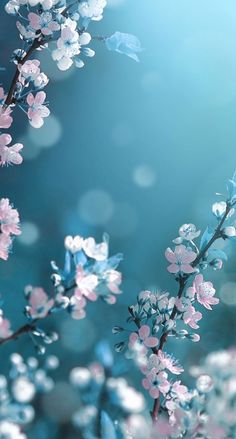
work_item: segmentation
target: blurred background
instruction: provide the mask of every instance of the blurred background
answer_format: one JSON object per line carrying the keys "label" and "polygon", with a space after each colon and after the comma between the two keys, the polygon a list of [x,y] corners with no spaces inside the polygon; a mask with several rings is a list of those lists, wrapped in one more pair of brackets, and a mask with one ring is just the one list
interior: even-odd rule
{"label": "blurred background", "polygon": [[[216,199],[215,192],[224,192],[227,179],[232,176],[236,166],[236,8],[234,0],[148,0],[109,0],[102,22],[92,24],[94,35],[110,35],[116,30],[132,33],[138,36],[144,49],[137,64],[123,55],[107,52],[103,44],[94,41],[95,59],[86,59],[85,69],[60,72],[46,51],[39,54],[43,69],[50,79],[47,91],[51,114],[41,130],[31,129],[23,113],[14,114],[13,141],[24,143],[24,165],[1,169],[0,176],[1,197],[9,197],[20,212],[23,233],[14,243],[14,250],[7,263],[0,263],[0,290],[5,302],[6,316],[13,320],[16,327],[25,320],[21,311],[24,305],[23,288],[28,284],[43,286],[46,290],[50,289],[51,259],[62,265],[64,254],[63,244],[65,235],[74,234],[93,236],[99,241],[104,231],[110,235],[111,253],[123,252],[125,258],[120,270],[124,273],[123,292],[116,306],[110,307],[102,304],[88,306],[88,318],[82,321],[73,321],[65,316],[46,323],[51,330],[57,328],[62,338],[49,349],[58,355],[63,365],[58,372],[60,381],[66,382],[69,369],[92,359],[95,342],[105,337],[113,345],[115,341],[110,329],[116,324],[123,324],[127,316],[127,305],[135,302],[137,294],[143,289],[152,288],[176,292],[175,280],[167,273],[164,251],[178,235],[178,226],[190,221],[203,231],[208,224],[215,224],[211,212],[211,203]],[[205,316],[201,323],[202,343],[181,342],[175,347],[176,353],[185,366],[197,362],[209,351],[234,345],[236,333],[236,247],[227,244],[230,258],[221,272],[205,274],[215,285],[222,302],[211,312],[204,312]],[[14,18],[6,15],[1,1],[0,18],[0,67],[6,67],[8,71],[1,71],[1,80],[6,90],[14,69],[8,63],[12,50],[20,46]],[[25,356],[32,354],[33,348],[29,338],[25,336],[18,342],[3,347],[1,351],[1,372],[7,368],[7,354],[17,349]]]}

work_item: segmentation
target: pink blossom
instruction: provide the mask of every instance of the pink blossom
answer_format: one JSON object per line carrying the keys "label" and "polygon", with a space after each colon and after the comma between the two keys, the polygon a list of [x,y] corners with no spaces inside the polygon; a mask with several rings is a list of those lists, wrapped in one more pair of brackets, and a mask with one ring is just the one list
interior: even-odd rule
{"label": "pink blossom", "polygon": [[171,387],[171,392],[170,392],[173,398],[177,399],[180,401],[185,401],[187,396],[189,395],[188,390],[188,389],[185,385],[181,384],[181,381],[179,380],[175,382],[174,382]]}
{"label": "pink blossom", "polygon": [[6,96],[4,91],[3,87],[0,87],[0,102],[3,103],[5,99]]}
{"label": "pink blossom", "polygon": [[191,305],[189,306],[188,306],[186,310],[183,314],[183,319],[185,324],[189,325],[190,327],[194,329],[198,329],[199,327],[200,326],[196,323],[202,318],[202,314],[200,312],[196,312],[195,308]]}
{"label": "pink blossom", "polygon": [[140,343],[143,344],[145,349],[143,350],[147,351],[146,347],[147,348],[152,348],[158,345],[158,340],[157,338],[152,336],[150,338],[150,329],[148,325],[142,325],[139,330],[137,334],[136,332],[131,333],[130,337],[129,338],[129,346],[132,348],[136,343]]}
{"label": "pink blossom", "polygon": [[163,369],[167,369],[172,373],[177,375],[181,374],[184,370],[182,366],[179,365],[175,359],[166,353],[161,350],[159,350],[158,353],[158,357],[161,365]]}
{"label": "pink blossom", "polygon": [[27,299],[30,306],[26,308],[31,318],[36,319],[44,318],[49,312],[53,306],[54,304],[54,300],[49,298],[45,291],[40,287],[28,287],[26,290]]}
{"label": "pink blossom", "polygon": [[142,380],[142,384],[145,389],[150,391],[149,392],[150,396],[155,399],[159,397],[160,392],[165,395],[169,392],[170,387],[170,383],[168,381],[168,376],[166,372],[159,372],[157,369],[153,368],[150,373],[148,373],[147,377]]}
{"label": "pink blossom", "polygon": [[86,239],[85,239],[83,243],[83,249],[85,253],[88,257],[92,258],[98,261],[102,261],[107,259],[108,255],[108,243],[105,241],[97,245],[94,239],[95,238],[90,237]]}
{"label": "pink blossom", "polygon": [[214,297],[216,291],[215,290],[212,283],[207,281],[208,282],[205,282],[202,275],[198,274],[194,279],[192,287],[189,287],[187,291],[187,295],[190,297],[194,298],[196,294],[197,301],[206,308],[210,310],[212,310],[212,309],[211,305],[215,305],[219,303],[219,299]]}
{"label": "pink blossom", "polygon": [[167,260],[172,263],[167,268],[170,273],[172,273],[176,274],[180,272],[185,273],[192,273],[196,270],[190,265],[196,258],[197,254],[191,250],[188,249],[185,245],[181,244],[176,246],[174,251],[173,251],[169,248],[166,249],[165,255],[167,259]]}
{"label": "pink blossom", "polygon": [[5,198],[4,198],[0,200],[0,225],[2,233],[9,235],[10,234],[17,235],[21,234],[21,232],[19,228],[19,215],[17,210],[12,208],[9,202],[9,199]]}
{"label": "pink blossom", "polygon": [[34,81],[40,73],[40,61],[35,59],[36,60],[27,60],[23,65],[19,64],[18,65],[18,70],[20,71],[19,80],[22,84],[25,84],[25,80],[32,80]]}
{"label": "pink blossom", "polygon": [[4,318],[3,317],[1,312],[0,315],[0,339],[5,339],[11,336],[13,332],[12,333],[10,321]]}
{"label": "pink blossom", "polygon": [[114,294],[120,294],[121,292],[119,285],[121,284],[122,280],[122,276],[120,272],[116,270],[111,269],[105,273],[107,285],[108,289]]}
{"label": "pink blossom", "polygon": [[6,129],[10,127],[13,121],[13,119],[10,115],[12,111],[10,107],[6,107],[2,105],[0,105],[0,128],[2,128]]}
{"label": "pink blossom", "polygon": [[43,123],[44,123],[43,118],[48,117],[50,113],[50,110],[44,105],[43,104],[46,98],[46,95],[44,91],[38,91],[35,96],[31,93],[28,94],[27,98],[27,102],[29,106],[28,112],[28,116],[30,121],[30,123],[34,128],[38,128],[42,127]]}
{"label": "pink blossom", "polygon": [[78,251],[82,250],[83,242],[84,242],[83,238],[78,235],[74,237],[70,236],[67,236],[65,239],[65,248],[71,252],[73,254],[77,253]]}
{"label": "pink blossom", "polygon": [[6,235],[2,233],[0,233],[0,258],[4,260],[6,260],[8,259],[9,249],[12,243],[12,241],[9,235]]}
{"label": "pink blossom", "polygon": [[86,297],[88,299],[92,301],[96,301],[98,296],[97,295],[95,291],[95,290],[98,285],[98,278],[96,275],[92,274],[87,274],[83,269],[81,265],[80,264],[77,268],[76,279],[76,283],[77,287],[75,291],[75,295],[78,296],[82,295]]}
{"label": "pink blossom", "polygon": [[166,353],[161,350],[158,350],[158,354],[151,354],[148,359],[147,364],[141,368],[142,372],[146,374],[154,368],[160,371],[167,369],[172,373],[177,375],[183,372],[184,371],[183,367],[181,367],[175,359]]}
{"label": "pink blossom", "polygon": [[23,160],[22,157],[19,152],[23,148],[23,144],[17,143],[11,146],[6,146],[12,141],[12,137],[8,134],[1,134],[0,137],[0,165],[11,164],[21,164]]}
{"label": "pink blossom", "polygon": [[85,309],[86,303],[87,303],[85,298],[81,295],[77,294],[77,295],[72,296],[70,300],[70,311],[72,318],[77,319],[83,319],[86,315]]}
{"label": "pink blossom", "polygon": [[60,25],[55,21],[54,21],[51,13],[49,12],[44,12],[39,15],[32,12],[28,13],[28,17],[30,24],[31,28],[32,28],[37,31],[40,30],[43,35],[52,35],[54,31],[58,31],[60,29]]}

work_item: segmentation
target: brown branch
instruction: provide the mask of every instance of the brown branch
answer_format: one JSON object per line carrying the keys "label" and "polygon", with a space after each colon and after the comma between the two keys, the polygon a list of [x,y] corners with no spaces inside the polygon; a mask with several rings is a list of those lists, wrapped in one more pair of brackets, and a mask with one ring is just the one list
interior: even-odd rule
{"label": "brown branch", "polygon": [[32,332],[34,329],[35,331],[35,327],[34,323],[36,322],[36,320],[30,324],[26,324],[19,328],[18,330],[8,337],[0,340],[0,345],[2,345],[8,342],[9,341],[18,339],[21,335]]}

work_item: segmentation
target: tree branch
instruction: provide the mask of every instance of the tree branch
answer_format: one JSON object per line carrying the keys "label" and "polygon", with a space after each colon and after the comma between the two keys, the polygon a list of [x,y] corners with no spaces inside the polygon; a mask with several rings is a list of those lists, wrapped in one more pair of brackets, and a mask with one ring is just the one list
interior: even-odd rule
{"label": "tree branch", "polygon": [[[214,233],[212,237],[206,245],[200,252],[196,258],[191,265],[193,268],[196,267],[203,258],[207,252],[214,242],[222,236],[222,231],[221,229],[233,205],[228,201],[226,206],[226,210],[221,220],[216,228]],[[192,273],[182,276],[178,277],[179,287],[177,297],[180,298],[182,297],[185,289],[186,284],[188,280],[192,275]],[[154,424],[157,422],[160,405],[160,397],[154,400],[153,408],[150,413]],[[158,349],[154,348],[156,352],[153,353],[158,353],[159,350],[162,350],[166,342],[170,331],[162,332]],[[174,319],[178,311],[176,305],[174,305],[172,312],[169,319]]]}

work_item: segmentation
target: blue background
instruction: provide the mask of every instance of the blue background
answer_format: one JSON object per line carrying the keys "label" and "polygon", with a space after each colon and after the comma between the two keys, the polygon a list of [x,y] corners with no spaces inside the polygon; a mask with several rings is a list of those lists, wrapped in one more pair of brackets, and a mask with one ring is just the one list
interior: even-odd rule
{"label": "blue background", "polygon": [[[215,192],[224,192],[227,178],[231,177],[236,166],[236,7],[234,1],[188,0],[111,1],[104,15],[104,21],[92,25],[92,35],[109,35],[117,30],[138,35],[144,49],[140,56],[139,64],[124,56],[106,51],[105,45],[95,41],[96,58],[87,60],[83,70],[72,69],[68,72],[59,72],[47,52],[39,54],[43,69],[50,79],[47,91],[52,116],[41,131],[30,128],[23,113],[18,110],[14,116],[13,139],[24,143],[24,165],[0,169],[1,197],[9,197],[19,211],[25,230],[21,238],[15,240],[13,252],[8,261],[0,263],[0,290],[5,300],[6,315],[12,319],[16,327],[25,320],[21,311],[24,304],[23,289],[26,284],[40,285],[50,291],[50,259],[62,264],[64,235],[71,234],[93,236],[100,240],[104,231],[109,233],[111,241],[111,253],[124,252],[124,260],[120,268],[124,274],[123,293],[116,306],[88,305],[88,320],[72,322],[68,315],[45,323],[47,328],[58,329],[62,339],[48,350],[57,353],[62,361],[61,379],[65,380],[71,367],[84,363],[93,356],[93,348],[97,340],[106,337],[112,344],[116,341],[111,333],[112,326],[123,323],[127,315],[127,305],[134,303],[138,292],[145,288],[155,288],[176,293],[176,283],[166,270],[165,249],[178,234],[178,227],[185,222],[193,222],[203,231],[208,223],[215,224],[211,212],[211,203],[216,199]],[[173,348],[185,366],[196,362],[209,351],[235,344],[236,330],[235,317],[236,295],[236,246],[226,245],[231,258],[220,273],[207,273],[205,277],[213,280],[222,303],[211,312],[205,312],[201,325],[202,341],[198,344],[180,342]],[[8,61],[12,50],[21,46],[14,26],[15,18],[6,15],[1,4],[0,15],[0,65],[8,69],[0,73],[5,90],[10,78]],[[15,349],[24,354],[32,353],[33,347],[26,335],[17,343],[10,344],[2,349],[1,368],[6,367],[5,354]]]}

